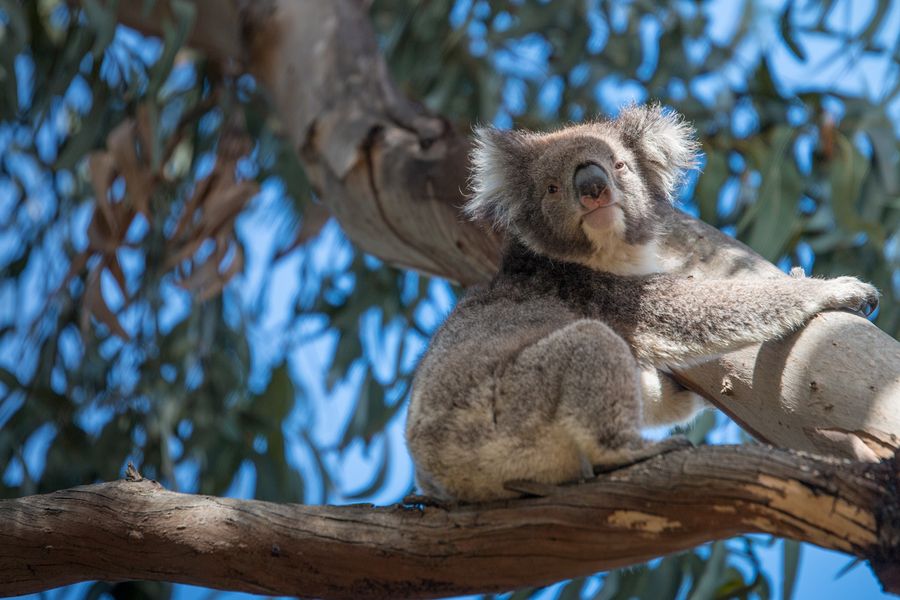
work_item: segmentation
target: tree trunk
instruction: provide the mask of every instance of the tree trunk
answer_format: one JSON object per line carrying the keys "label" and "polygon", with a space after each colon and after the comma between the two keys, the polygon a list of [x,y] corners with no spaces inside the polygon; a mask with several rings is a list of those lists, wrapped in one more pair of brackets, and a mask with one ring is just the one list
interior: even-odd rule
{"label": "tree trunk", "polygon": [[25,594],[86,580],[158,580],[264,594],[330,598],[424,598],[499,591],[540,585],[632,564],[745,532],[768,533],[808,542],[870,560],[887,591],[900,592],[900,510],[897,493],[899,463],[894,458],[875,465],[812,457],[769,448],[716,446],[670,453],[583,484],[541,488],[548,496],[454,508],[289,505],[172,493],[130,471],[132,480],[79,487],[44,495],[0,501],[0,595]]}

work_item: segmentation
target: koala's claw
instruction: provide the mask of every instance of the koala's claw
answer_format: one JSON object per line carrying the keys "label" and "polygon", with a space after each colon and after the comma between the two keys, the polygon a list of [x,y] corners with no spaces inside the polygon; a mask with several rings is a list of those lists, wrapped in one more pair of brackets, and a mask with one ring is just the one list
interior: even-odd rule
{"label": "koala's claw", "polygon": [[829,286],[830,297],[825,304],[825,309],[844,309],[861,314],[867,317],[873,313],[878,306],[879,300],[879,293],[876,288],[853,277],[840,277],[826,282]]}

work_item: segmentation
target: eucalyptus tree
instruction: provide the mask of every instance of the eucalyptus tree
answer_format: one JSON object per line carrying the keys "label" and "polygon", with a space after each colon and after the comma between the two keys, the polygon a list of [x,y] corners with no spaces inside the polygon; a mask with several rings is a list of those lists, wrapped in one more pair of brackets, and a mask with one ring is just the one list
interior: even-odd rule
{"label": "eucalyptus tree", "polygon": [[[869,15],[849,14],[851,2],[791,2],[776,10],[757,4],[581,1],[343,0],[327,3],[160,0],[141,2],[0,1],[0,219],[2,223],[0,338],[0,464],[5,465],[1,493],[9,499],[118,478],[129,461],[169,488],[215,495],[228,494],[241,470],[255,472],[254,498],[283,502],[369,499],[384,487],[398,463],[385,432],[402,411],[412,365],[455,287],[485,280],[497,265],[498,235],[457,219],[465,188],[468,129],[481,121],[539,129],[615,111],[626,100],[658,100],[685,114],[700,131],[706,163],[685,191],[682,207],[751,246],[756,255],[686,216],[669,250],[699,260],[685,269],[762,272],[798,263],[820,275],[854,273],[875,283],[884,293],[876,324],[894,338],[899,331],[900,191],[896,129],[898,59],[886,1],[875,2]],[[620,556],[596,557],[578,570],[549,560],[539,574],[526,563],[474,590],[487,591],[587,574],[744,532],[761,531],[819,543],[870,559],[888,586],[897,549],[889,544],[895,499],[882,506],[886,473],[856,464],[841,469],[812,459],[746,452],[734,464],[701,454],[659,468],[664,478],[692,463],[725,480],[736,464],[776,469],[773,489],[801,505],[826,475],[842,482],[825,497],[860,511],[872,523],[818,524],[826,533],[751,510],[746,519],[691,529],[673,545],[657,538]],[[758,558],[759,537],[742,537],[606,576],[598,592],[595,579],[573,579],[564,593],[606,596],[770,596],[770,579]],[[827,394],[812,418],[834,420],[817,439],[800,426],[776,432],[773,397],[739,418],[760,438],[869,461],[894,455],[897,425],[846,427],[830,399],[840,394],[819,381],[810,393]],[[831,356],[854,356],[850,393],[873,392],[852,406],[884,410],[871,399],[892,386],[899,354],[893,342],[853,321],[856,346]],[[319,441],[311,391],[351,387],[357,400],[335,445]],[[771,390],[740,388],[746,372],[714,366],[680,375],[726,408]],[[377,449],[372,481],[352,495],[333,483],[335,460],[356,445]],[[148,578],[281,593],[248,577],[213,581],[180,573],[119,570],[105,572],[109,579]],[[299,283],[289,297],[290,324],[276,334],[265,327],[268,303],[287,263]],[[264,264],[247,265],[256,241],[242,222],[265,218],[274,243]],[[329,588],[290,588],[333,593],[392,592],[352,572]],[[412,570],[407,590],[426,595],[473,590],[430,582]],[[328,360],[320,372],[301,371],[292,360],[318,343]],[[94,592],[163,594],[169,588],[97,583]],[[799,546],[785,542],[785,592],[791,592]],[[472,512],[436,516],[440,526],[471,526]],[[701,442],[716,423],[709,415],[689,433]],[[147,559],[108,544],[128,566]],[[367,512],[355,516],[362,531],[384,517]],[[42,578],[49,586],[74,580],[71,570]],[[633,480],[649,490],[661,481],[637,471]],[[20,556],[0,556],[0,572],[22,564]],[[5,507],[28,515],[27,498]],[[269,544],[269,557],[281,556],[283,544]],[[32,582],[0,591],[38,589]],[[263,275],[252,288],[249,267]],[[102,569],[80,574],[104,579]],[[471,556],[490,549],[490,537]],[[832,333],[844,324],[819,325]]]}

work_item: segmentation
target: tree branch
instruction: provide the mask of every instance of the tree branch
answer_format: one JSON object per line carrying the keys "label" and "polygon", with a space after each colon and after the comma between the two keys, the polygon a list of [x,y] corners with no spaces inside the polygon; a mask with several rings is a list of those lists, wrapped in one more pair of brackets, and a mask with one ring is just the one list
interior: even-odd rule
{"label": "tree branch", "polygon": [[538,585],[628,565],[742,533],[767,533],[812,543],[869,560],[887,591],[900,592],[900,508],[897,491],[900,462],[893,458],[874,465],[814,457],[763,447],[715,447],[674,452],[582,484],[547,488],[548,496],[445,510],[439,508],[288,505],[172,493],[149,480],[133,480],[79,487],[43,495],[0,501],[0,595],[31,593],[85,580],[161,580],[265,594],[331,598],[388,597],[421,598],[500,591]]}

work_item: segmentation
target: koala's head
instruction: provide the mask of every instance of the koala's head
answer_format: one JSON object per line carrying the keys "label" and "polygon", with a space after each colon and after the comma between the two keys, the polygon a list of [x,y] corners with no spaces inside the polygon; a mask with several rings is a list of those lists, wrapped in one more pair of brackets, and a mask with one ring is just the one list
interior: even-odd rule
{"label": "koala's head", "polygon": [[671,210],[671,203],[684,171],[695,166],[698,146],[692,129],[679,115],[665,112],[658,106],[633,106],[623,110],[616,119],[573,126],[549,133],[538,133],[484,128],[476,130],[476,144],[472,154],[473,171],[471,181],[473,196],[464,209],[471,217],[490,221],[541,254],[615,272],[626,273],[640,272],[641,267],[627,263],[636,261],[642,250],[652,247],[664,214]]}

